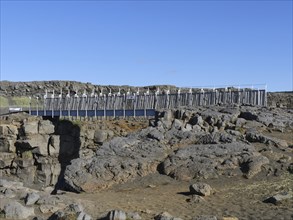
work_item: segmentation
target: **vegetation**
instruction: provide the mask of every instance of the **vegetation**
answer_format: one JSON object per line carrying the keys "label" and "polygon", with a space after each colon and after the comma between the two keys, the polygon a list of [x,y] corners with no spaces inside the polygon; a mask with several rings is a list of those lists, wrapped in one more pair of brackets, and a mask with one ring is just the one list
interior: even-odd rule
{"label": "vegetation", "polygon": [[9,105],[8,99],[4,97],[0,96],[0,107],[8,107]]}
{"label": "vegetation", "polygon": [[24,151],[22,154],[22,158],[27,159],[32,159],[33,157],[33,155],[31,151]]}
{"label": "vegetation", "polygon": [[27,97],[12,97],[11,100],[11,105],[15,106],[24,107],[29,107],[30,101],[31,100]]}
{"label": "vegetation", "polygon": [[29,107],[31,101],[31,107],[33,107],[37,106],[37,100],[35,99],[31,99],[30,101],[29,97],[25,96],[20,96],[5,98],[7,97],[0,96],[0,107],[7,107],[11,106],[16,107]]}

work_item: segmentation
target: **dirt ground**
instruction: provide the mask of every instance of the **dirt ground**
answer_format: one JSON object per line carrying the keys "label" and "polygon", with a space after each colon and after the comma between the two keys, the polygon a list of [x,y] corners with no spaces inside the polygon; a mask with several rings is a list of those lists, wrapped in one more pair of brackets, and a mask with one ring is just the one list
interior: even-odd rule
{"label": "dirt ground", "polygon": [[214,215],[219,218],[231,216],[241,219],[293,219],[293,204],[292,200],[278,206],[266,203],[262,201],[275,194],[292,189],[293,183],[293,176],[289,174],[278,177],[260,178],[256,180],[246,179],[239,177],[234,177],[230,179],[222,178],[203,181],[210,184],[214,190],[213,194],[204,198],[206,200],[199,203],[187,202],[190,182],[180,182],[165,176],[158,174],[151,174],[153,175],[138,179],[130,183],[117,186],[111,189],[90,194],[86,193],[78,194],[71,194],[70,196],[75,197],[86,207],[86,211],[95,218],[101,217],[114,209],[123,210],[127,212],[138,212],[143,219],[152,219],[157,214],[161,212],[166,211],[176,217],[180,217],[183,219],[191,219],[196,216],[201,215]]}

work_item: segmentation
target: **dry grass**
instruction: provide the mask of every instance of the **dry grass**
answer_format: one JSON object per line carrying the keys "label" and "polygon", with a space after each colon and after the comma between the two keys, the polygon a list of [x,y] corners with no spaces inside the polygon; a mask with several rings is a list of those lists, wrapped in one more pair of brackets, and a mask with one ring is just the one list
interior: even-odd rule
{"label": "dry grass", "polygon": [[0,107],[5,108],[12,106],[10,107],[29,107],[29,106],[31,102],[31,107],[33,107],[37,106],[37,100],[35,99],[31,99],[30,101],[29,97],[24,96],[12,97],[7,98],[2,96],[0,96]]}
{"label": "dry grass", "polygon": [[4,97],[0,96],[0,107],[8,107],[9,105],[8,99]]}

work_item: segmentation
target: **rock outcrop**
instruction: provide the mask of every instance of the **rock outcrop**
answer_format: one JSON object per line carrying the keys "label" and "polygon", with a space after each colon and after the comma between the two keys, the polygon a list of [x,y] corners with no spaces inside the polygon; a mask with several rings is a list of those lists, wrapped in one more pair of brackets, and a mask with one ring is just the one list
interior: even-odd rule
{"label": "rock outcrop", "polygon": [[[0,194],[1,202],[0,211],[10,218],[20,218],[19,216],[33,217],[38,213],[51,219],[64,219],[72,217],[79,219],[92,219],[89,215],[78,205],[66,197],[61,190],[67,190],[77,192],[90,192],[103,189],[154,173],[166,175],[178,180],[186,180],[198,184],[191,187],[187,201],[192,205],[208,201],[210,197],[201,197],[211,195],[211,188],[201,182],[210,178],[241,176],[252,178],[273,175],[277,176],[285,172],[292,172],[292,142],[283,140],[282,136],[293,131],[293,115],[291,110],[233,105],[235,106],[219,106],[159,111],[155,119],[151,119],[148,127],[140,121],[74,121],[33,117],[24,114],[18,115],[12,115],[1,121],[0,130],[0,171],[1,175],[0,184]],[[141,218],[123,211],[118,211],[113,207],[113,211],[108,215],[108,219],[124,218],[137,219]],[[280,194],[269,200],[277,203],[292,199],[290,195]],[[179,219],[170,215],[157,215],[157,219]],[[193,219],[215,219],[215,216],[198,216]],[[105,215],[112,209],[107,209]],[[34,189],[27,188],[32,185]]]}

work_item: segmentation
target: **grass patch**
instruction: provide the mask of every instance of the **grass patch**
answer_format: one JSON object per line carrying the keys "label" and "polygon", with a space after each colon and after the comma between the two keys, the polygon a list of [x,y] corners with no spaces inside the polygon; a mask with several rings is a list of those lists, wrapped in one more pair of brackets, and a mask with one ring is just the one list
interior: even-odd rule
{"label": "grass patch", "polygon": [[28,107],[29,107],[30,101],[31,100],[27,97],[12,97],[11,100],[11,105],[15,106]]}
{"label": "grass patch", "polygon": [[[37,105],[37,99],[34,98],[30,99],[26,96],[8,97],[9,98],[1,96],[0,97],[0,107],[29,107],[29,106],[31,102],[31,107],[36,107]],[[43,104],[39,102],[39,106]]]}
{"label": "grass patch", "polygon": [[0,107],[8,107],[9,106],[9,102],[7,98],[0,96]]}

